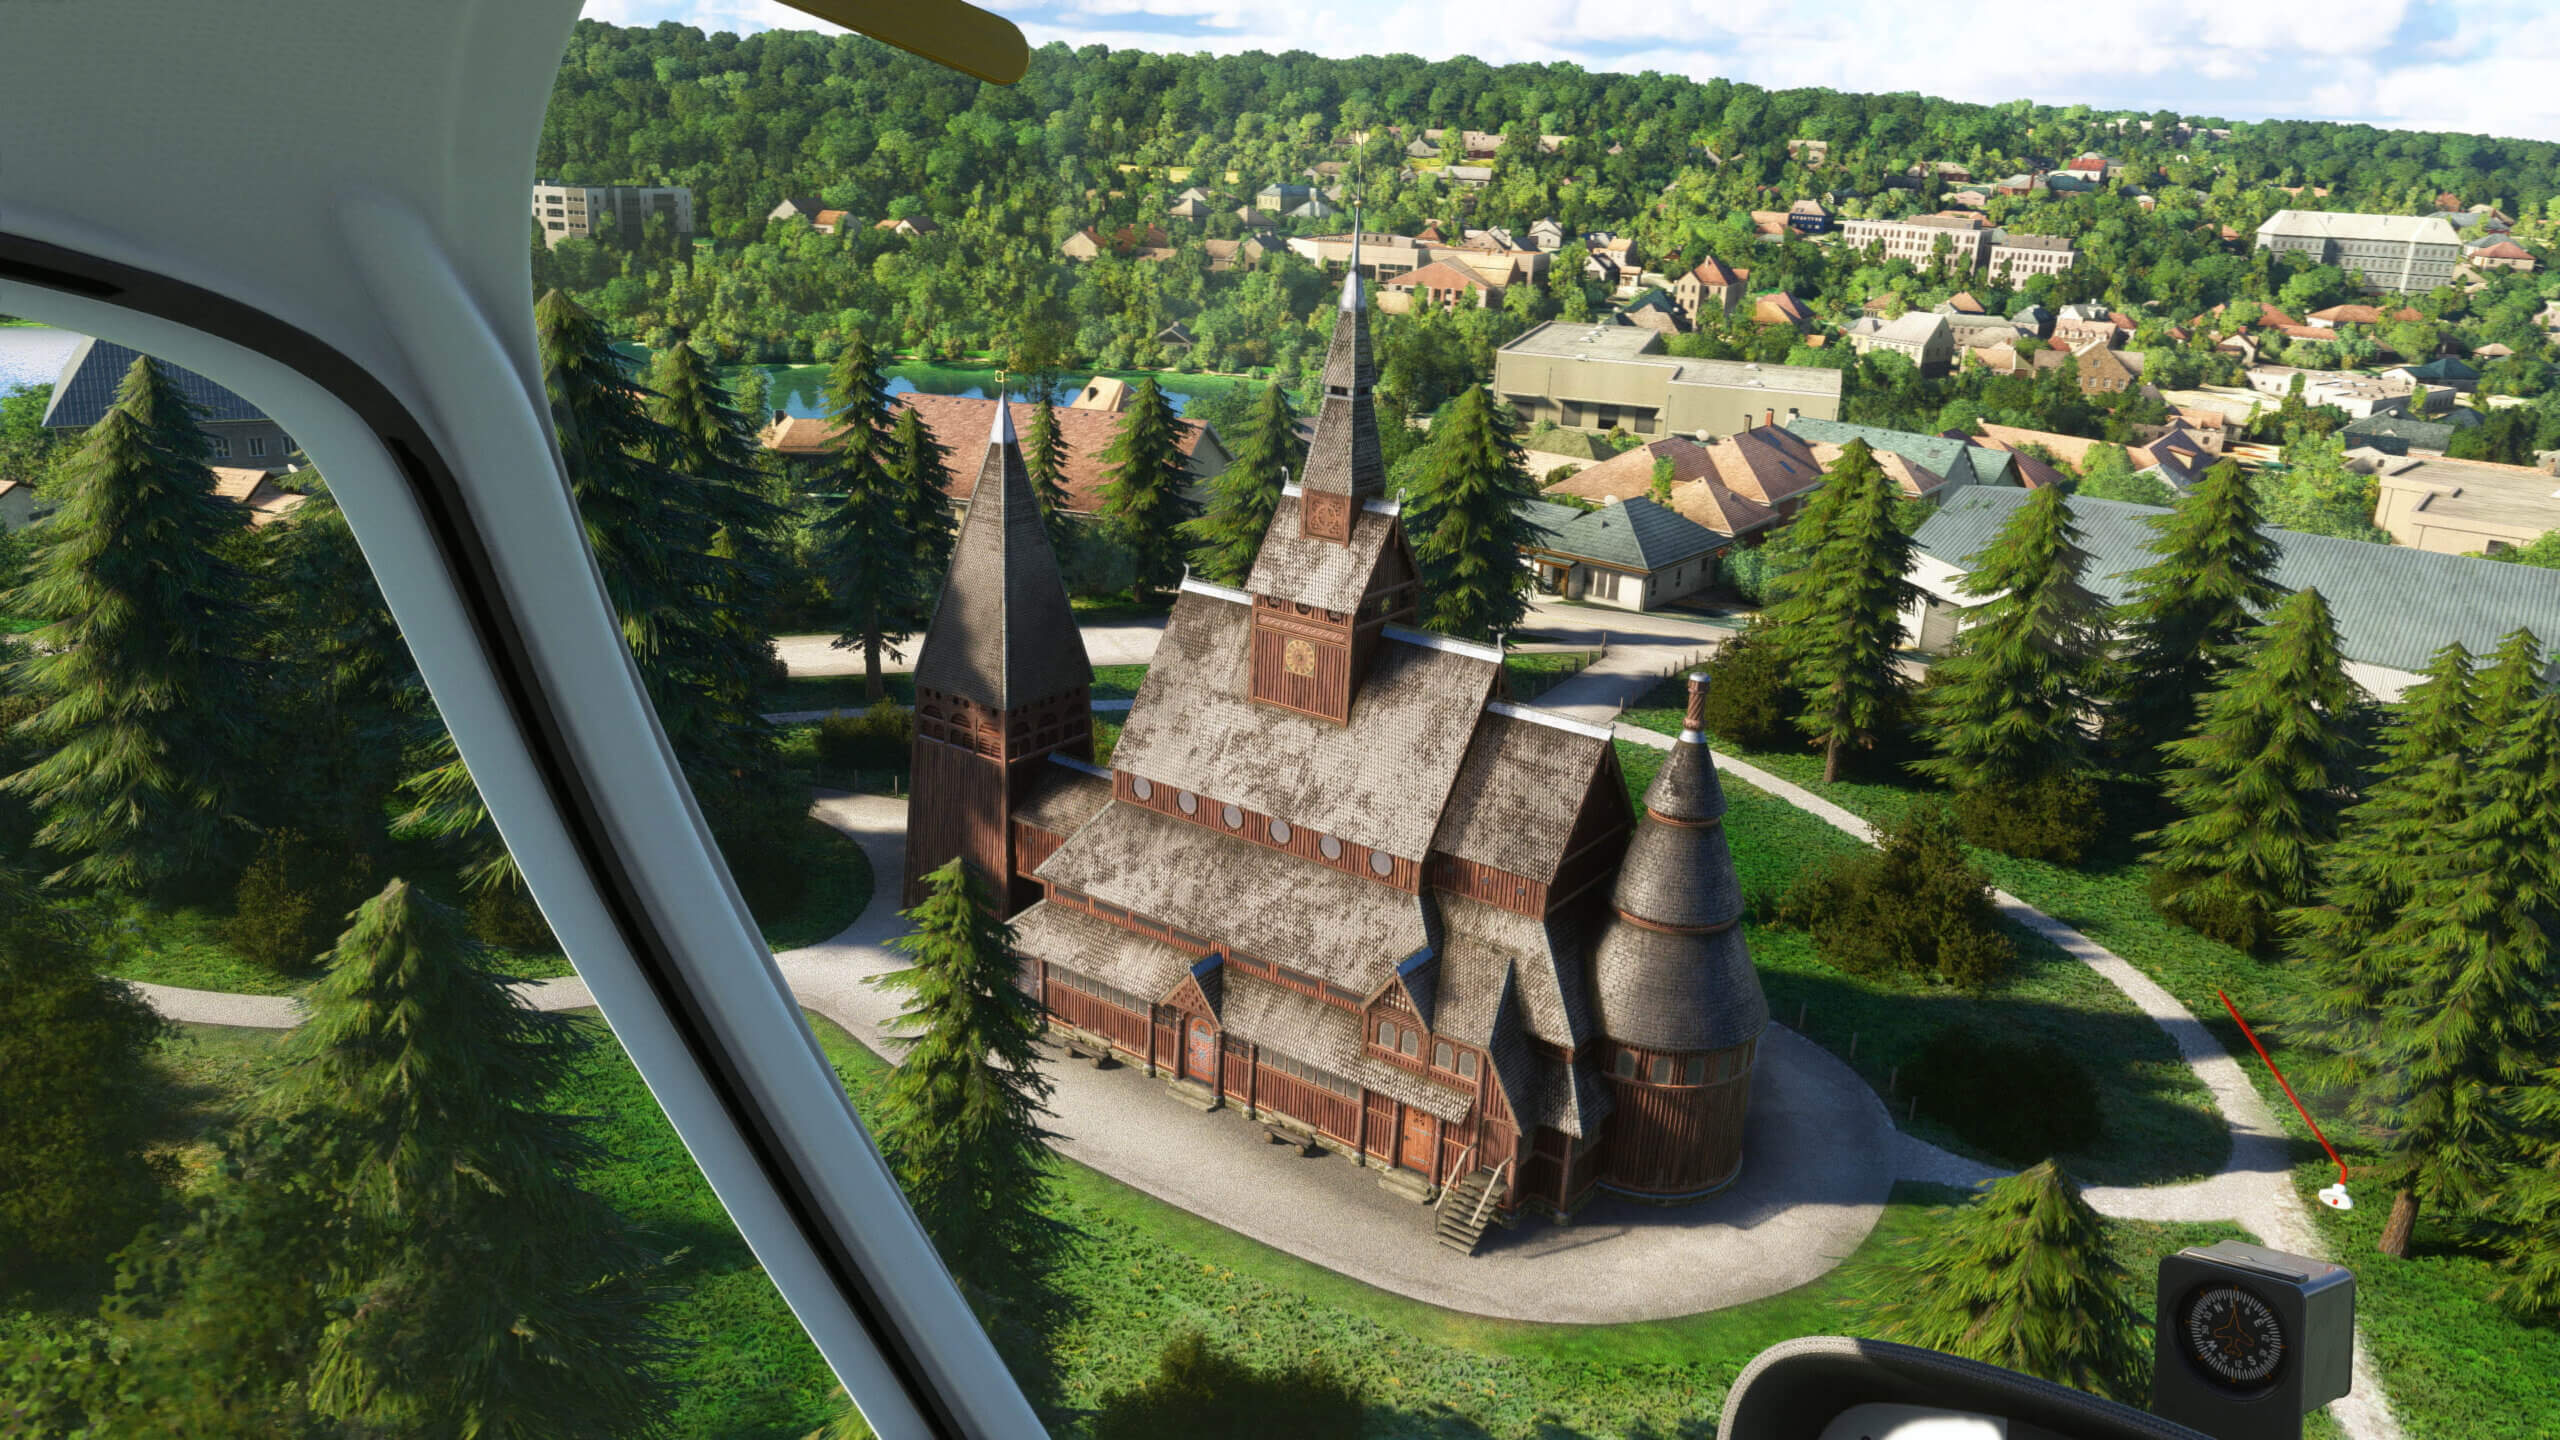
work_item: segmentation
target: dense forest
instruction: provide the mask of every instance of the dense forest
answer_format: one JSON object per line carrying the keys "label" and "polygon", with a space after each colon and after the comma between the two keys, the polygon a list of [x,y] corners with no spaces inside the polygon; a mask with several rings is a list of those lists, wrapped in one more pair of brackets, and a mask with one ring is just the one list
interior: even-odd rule
{"label": "dense forest", "polygon": [[[1571,233],[1630,233],[1653,269],[1715,253],[1750,268],[1753,291],[1788,290],[1826,323],[1945,298],[1971,280],[1793,236],[1756,244],[1749,213],[1820,196],[1840,215],[1896,215],[1938,208],[1943,181],[1904,179],[1927,160],[1962,163],[1979,182],[2096,149],[2124,164],[2120,179],[2091,192],[1990,199],[1995,223],[2074,239],[2080,264],[2016,288],[1970,284],[1988,307],[2103,301],[2141,321],[2134,342],[2172,383],[2231,379],[2191,320],[2219,305],[2267,300],[2300,312],[2350,297],[2347,277],[2228,241],[2285,206],[2425,213],[2441,194],[2506,208],[2530,234],[2560,218],[2560,145],[2310,122],[2227,125],[2211,117],[2109,115],[2017,102],[1989,106],[1645,74],[1597,75],[1568,64],[1493,67],[1465,58],[1168,55],[1046,46],[1016,87],[987,86],[856,36],[780,30],[748,36],[580,21],[558,73],[536,173],[578,182],[690,185],[699,229],[692,246],[660,231],[532,246],[536,291],[562,287],[629,339],[661,344],[680,332],[728,362],[830,361],[858,334],[889,352],[939,357],[986,355],[1024,371],[1138,367],[1265,373],[1303,384],[1333,320],[1325,277],[1284,250],[1232,269],[1215,269],[1202,241],[1244,233],[1233,211],[1266,183],[1303,183],[1318,162],[1342,163],[1374,230],[1410,232],[1428,223],[1516,227],[1553,216]],[[2124,440],[2141,402],[1971,373],[1925,382],[1889,357],[1864,361],[1745,324],[1680,339],[1688,354],[1843,366],[1851,418],[1932,428],[1983,418]],[[1426,416],[1487,371],[1496,347],[1537,320],[1601,313],[1611,297],[1581,273],[1577,241],[1543,284],[1512,286],[1498,307],[1379,320],[1383,389],[1390,411]],[[2551,375],[2538,314],[2549,277],[2506,273],[2484,290],[2416,297],[2445,340],[2462,348],[2501,342],[2517,352],[2483,388],[2537,396]],[[1502,134],[1489,185],[1461,189],[1404,147],[1429,126]],[[1166,230],[1172,258],[1064,260],[1058,244],[1081,228]],[[815,197],[853,217],[836,235],[766,215],[786,196]],[[1209,221],[1172,220],[1170,204],[1191,183],[1218,197]],[[1827,142],[1818,168],[1789,153],[1796,138]],[[1339,231],[1337,217],[1280,222],[1283,231]],[[931,222],[912,237],[875,226],[894,217]],[[1194,343],[1166,349],[1158,336],[1178,321]],[[2336,358],[2389,337],[2349,334]]]}

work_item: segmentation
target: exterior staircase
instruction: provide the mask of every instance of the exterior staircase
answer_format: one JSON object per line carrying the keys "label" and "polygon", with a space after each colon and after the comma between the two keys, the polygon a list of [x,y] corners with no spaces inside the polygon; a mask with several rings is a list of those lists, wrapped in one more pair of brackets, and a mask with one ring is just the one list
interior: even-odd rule
{"label": "exterior staircase", "polygon": [[1506,1189],[1500,1170],[1479,1168],[1451,1184],[1439,1203],[1434,1234],[1440,1244],[1472,1256],[1480,1245],[1483,1234],[1504,1201]]}

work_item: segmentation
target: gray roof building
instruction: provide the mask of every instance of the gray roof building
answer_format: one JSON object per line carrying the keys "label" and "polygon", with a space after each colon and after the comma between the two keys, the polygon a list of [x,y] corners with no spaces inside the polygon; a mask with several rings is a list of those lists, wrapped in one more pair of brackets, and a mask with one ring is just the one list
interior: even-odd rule
{"label": "gray roof building", "polygon": [[1811,444],[1845,444],[1852,439],[1865,440],[1871,449],[1899,455],[1945,478],[1947,490],[1970,486],[2019,487],[2014,455],[1945,436],[1931,435],[1839,421],[1804,418],[1790,423],[1784,428]]}
{"label": "gray roof building", "polygon": [[[242,397],[217,382],[164,360],[155,360],[161,371],[197,411],[197,420],[217,464],[281,470],[298,446],[281,427]],[[109,340],[91,338],[79,343],[66,358],[41,424],[54,430],[83,431],[95,425],[115,402],[123,380],[139,353]]]}
{"label": "gray roof building", "polygon": [[[2520,625],[2543,637],[2560,636],[2560,571],[2390,545],[2272,529],[2278,554],[2273,579],[2288,590],[2317,588],[2332,610],[2349,671],[2377,697],[2391,700],[2445,644],[2456,641],[2483,655]],[[2167,509],[2074,496],[2067,505],[2091,559],[2081,579],[2111,606],[2131,598],[2133,574],[2155,562],[2153,518],[2174,513]],[[1915,545],[1926,560],[1914,577],[1928,588],[1939,588],[1926,559],[1961,575],[1972,557],[1992,545],[2002,525],[2027,496],[2025,491],[1976,488],[1952,496],[1916,531]]]}
{"label": "gray roof building", "polygon": [[1538,502],[1533,517],[1544,537],[1541,548],[1556,555],[1599,563],[1635,572],[1664,570],[1730,544],[1731,539],[1647,498],[1638,497],[1588,511]]}
{"label": "gray roof building", "polygon": [[1608,430],[1623,427],[1640,436],[1706,433],[1722,435],[1798,415],[1837,416],[1841,401],[1841,372],[1830,368],[1675,358],[1663,353],[1661,333],[1636,326],[1552,321],[1535,326],[1497,351],[1493,390],[1528,421],[1547,419],[1566,428]]}
{"label": "gray roof building", "polygon": [[2418,418],[2396,413],[2378,413],[2349,422],[2339,433],[2348,449],[2368,447],[2396,457],[2420,453],[2444,454],[2457,433],[2482,423],[2478,412],[2457,405],[2440,418]]}

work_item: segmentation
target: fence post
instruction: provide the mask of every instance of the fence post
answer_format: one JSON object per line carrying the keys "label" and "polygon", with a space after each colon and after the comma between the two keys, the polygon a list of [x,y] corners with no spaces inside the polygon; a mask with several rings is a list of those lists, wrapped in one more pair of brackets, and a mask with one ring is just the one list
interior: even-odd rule
{"label": "fence post", "polygon": [[1858,1042],[1858,1032],[1853,1031],[1849,1043],[1847,1057],[1853,1060],[1856,1054]]}

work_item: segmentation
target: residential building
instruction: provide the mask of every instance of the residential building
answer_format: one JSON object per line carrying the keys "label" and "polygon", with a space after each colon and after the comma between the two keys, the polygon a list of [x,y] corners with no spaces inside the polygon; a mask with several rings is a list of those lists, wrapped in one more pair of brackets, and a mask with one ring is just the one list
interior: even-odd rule
{"label": "residential building", "polygon": [[1851,324],[1843,333],[1859,354],[1866,355],[1879,349],[1903,355],[1925,374],[1939,374],[1952,363],[1955,345],[1948,318],[1940,314],[1912,311],[1890,321],[1868,315]]}
{"label": "residential building", "polygon": [[1688,323],[1695,326],[1704,310],[1711,306],[1723,315],[1731,315],[1744,296],[1743,286],[1749,272],[1733,268],[1713,256],[1709,256],[1671,281],[1669,295]]}
{"label": "residential building", "polygon": [[2438,356],[2420,363],[2395,367],[2384,372],[2386,376],[2404,380],[2414,385],[2442,386],[2458,393],[2471,393],[2476,390],[2480,371],[2467,361],[2455,356]]}
{"label": "residential building", "polygon": [[1533,247],[1543,251],[1553,251],[1561,248],[1566,238],[1565,228],[1552,218],[1542,218],[1532,224],[1529,231]]}
{"label": "residential building", "polygon": [[1454,244],[1438,237],[1436,230],[1426,230],[1423,235],[1407,236],[1363,232],[1356,238],[1350,233],[1289,237],[1285,242],[1289,251],[1337,275],[1352,264],[1355,254],[1362,274],[1382,284],[1400,274],[1445,260],[1469,266],[1488,284],[1501,285],[1539,281],[1549,273],[1554,255],[1537,249],[1491,250],[1463,242]]}
{"label": "residential building", "polygon": [[[2069,352],[2076,362],[2077,381],[2084,394],[2123,393],[2139,381],[2141,356],[2118,351],[2103,341],[2092,340]],[[2060,352],[2048,350],[2038,353],[2039,364],[2051,355],[2058,365]]]}
{"label": "residential building", "polygon": [[2076,251],[2070,240],[2060,237],[2011,233],[2004,230],[1995,230],[1986,254],[1986,269],[1992,277],[2016,284],[2034,275],[2060,273],[2071,268],[2076,259]]}
{"label": "residential building", "polygon": [[[2149,441],[2124,447],[2136,472],[2156,476],[2174,492],[2184,493],[2198,481],[2220,454],[2220,440],[2182,422],[2176,422]],[[1982,422],[1982,446],[2017,453],[2032,445],[2077,470],[2086,468],[2089,451],[2103,441],[2082,437]]]}
{"label": "residential building", "polygon": [[2372,471],[2379,493],[2373,521],[2402,545],[2448,554],[2497,553],[2527,544],[2560,527],[2560,489],[2555,489],[2553,474],[2544,468],[2421,456],[2389,456]]}
{"label": "residential building", "polygon": [[1887,219],[1850,219],[1842,223],[1843,244],[1862,251],[1880,244],[1887,259],[1899,259],[1918,267],[1930,266],[1943,247],[1949,267],[1966,272],[1980,266],[1988,252],[1992,230],[1977,216],[1936,214]]}
{"label": "residential building", "polygon": [[1288,211],[1306,203],[1316,195],[1315,186],[1290,183],[1274,183],[1262,187],[1255,195],[1253,205],[1261,210],[1278,213]]}
{"label": "residential building", "polygon": [[1388,309],[1390,297],[1403,302],[1394,308],[1400,311],[1416,305],[1486,307],[1500,304],[1503,287],[1487,283],[1474,269],[1453,259],[1437,261],[1380,281],[1380,309]]}
{"label": "residential building", "polygon": [[1815,235],[1825,233],[1831,226],[1831,212],[1816,199],[1805,198],[1794,201],[1786,213],[1786,225],[1800,234]]}
{"label": "residential building", "polygon": [[1815,327],[1815,321],[1809,310],[1795,297],[1785,291],[1772,291],[1756,296],[1753,302],[1752,321],[1760,325],[1786,325],[1802,334],[1809,334]]}
{"label": "residential building", "polygon": [[934,233],[939,229],[938,223],[926,217],[910,216],[883,219],[874,223],[874,230],[889,231],[906,239]]}
{"label": "residential building", "polygon": [[2443,455],[2459,431],[2482,424],[2479,412],[2458,406],[2441,418],[2422,418],[2393,413],[2378,414],[2352,421],[2338,432],[2347,449],[2369,448],[2386,456]]}
{"label": "residential building", "polygon": [[1710,532],[1746,544],[1757,544],[1797,510],[1823,477],[1809,446],[1780,428],[1759,427],[1713,441],[1678,436],[1647,442],[1582,469],[1549,492],[1607,506],[1651,497],[1656,466],[1667,460],[1673,468],[1669,509]]}
{"label": "residential building", "polygon": [[1325,196],[1316,194],[1302,203],[1285,211],[1282,218],[1297,220],[1312,220],[1330,218],[1341,213],[1339,207]]}
{"label": "residential building", "polygon": [[777,204],[767,215],[768,221],[813,219],[825,207],[822,201],[815,197],[788,197]]}
{"label": "residential building", "polygon": [[1753,1056],[1769,1015],[1747,951],[1711,755],[1694,733],[1669,754],[1639,813],[1627,803],[1610,731],[1504,701],[1502,650],[1418,631],[1418,574],[1379,460],[1365,304],[1351,275],[1325,367],[1325,401],[1300,483],[1285,490],[1243,587],[1185,582],[1106,769],[1093,763],[1089,666],[1009,426],[983,442],[977,483],[992,503],[972,506],[917,662],[914,784],[903,899],[932,868],[963,857],[994,879],[1030,992],[1057,1038],[1087,1053],[1125,1056],[1203,1110],[1225,1110],[1345,1156],[1409,1198],[1455,1197],[1469,1226],[1530,1211],[1569,1215],[1601,1188],[1661,1201],[1695,1199],[1730,1185],[1742,1163]]}
{"label": "residential building", "polygon": [[[286,470],[298,446],[282,428],[241,396],[212,380],[162,359],[156,363],[169,380],[197,409],[196,424],[208,441],[212,465],[260,471]],[[139,352],[107,340],[94,338],[82,341],[67,355],[40,424],[55,431],[85,431],[97,424],[116,401],[117,391]]]}
{"label": "residential building", "polygon": [[1107,234],[1090,225],[1072,234],[1060,246],[1061,255],[1072,261],[1088,261],[1106,253],[1125,258],[1159,261],[1173,256],[1169,235],[1159,226],[1149,225],[1143,228],[1124,225]]}
{"label": "residential building", "polygon": [[263,528],[287,517],[309,497],[301,493],[284,490],[275,483],[274,472],[256,468],[212,466],[216,495],[248,509],[251,528]]}
{"label": "residential building", "polygon": [[2367,291],[2425,292],[2451,282],[2461,251],[2459,234],[2442,219],[2286,209],[2278,211],[2256,229],[2256,248],[2308,256],[2316,263],[2336,266],[2361,280]]}
{"label": "residential building", "polygon": [[1623,427],[1642,437],[1707,432],[1725,434],[1797,415],[1835,416],[1839,413],[1841,372],[1822,368],[1674,358],[1663,354],[1661,334],[1636,327],[1550,321],[1533,328],[1497,351],[1493,389],[1530,423],[1543,418],[1565,427],[1606,431]]}
{"label": "residential building", "polygon": [[695,231],[693,205],[689,186],[575,186],[537,179],[532,189],[532,216],[543,228],[546,247],[555,247],[562,239],[591,237],[610,225],[628,236],[637,237],[650,216],[663,216],[674,234],[687,237]]}
{"label": "residential building", "polygon": [[2310,313],[2304,317],[2312,328],[2333,329],[2342,325],[2376,326],[2388,322],[2423,323],[2428,317],[2413,308],[2403,306],[2387,312],[2376,306],[2347,302]]}
{"label": "residential building", "polygon": [[1195,222],[1207,220],[1214,212],[1215,206],[1206,198],[1195,198],[1186,195],[1175,200],[1168,208],[1168,214],[1173,218]]}
{"label": "residential building", "polygon": [[1614,314],[1618,322],[1668,334],[1683,333],[1693,328],[1688,318],[1668,293],[1657,286],[1645,290],[1620,306]]}
{"label": "residential building", "polygon": [[1833,452],[1853,439],[1864,440],[1879,456],[1897,456],[1917,471],[1900,484],[1906,496],[1932,493],[1939,487],[1997,486],[2014,488],[2020,484],[2015,455],[1963,438],[1935,435],[1808,417],[1790,423],[1784,428],[1820,455]]}
{"label": "residential building", "polygon": [[2014,342],[2026,333],[2016,322],[1994,315],[1975,313],[1951,312],[1942,303],[1937,312],[1946,322],[1956,351]]}
{"label": "residential building", "polygon": [[2510,269],[2529,273],[2536,268],[2537,262],[2533,255],[2511,239],[2499,235],[2485,243],[2466,249],[2464,263],[2476,270],[2493,269]]}
{"label": "residential building", "polygon": [[1493,173],[1490,166],[1476,165],[1453,165],[1444,168],[1442,174],[1453,183],[1467,187],[1479,187],[1489,183]]}
{"label": "residential building", "polygon": [[[1110,470],[1104,458],[1122,423],[1114,408],[1061,406],[1053,411],[1066,456],[1062,475],[1069,513],[1088,517],[1099,513]],[[956,457],[982,445],[994,421],[994,399],[907,393],[892,397],[893,406],[914,411],[936,442]],[[832,464],[830,442],[837,427],[825,417],[796,417],[777,413],[758,435],[762,447],[798,467]],[[1194,486],[1203,486],[1224,471],[1232,457],[1217,432],[1205,422],[1177,419],[1177,439]],[[977,474],[955,464],[949,496],[964,507],[971,499]],[[1026,432],[1036,406],[1016,400],[1010,404],[1012,424]]]}
{"label": "residential building", "polygon": [[2379,413],[2407,413],[2415,387],[2404,378],[2400,382],[2348,372],[2302,370],[2287,366],[2262,364],[2251,367],[2245,374],[2250,388],[2269,399],[2269,409],[2290,394],[2296,377],[2301,378],[2303,403],[2310,406],[2333,405],[2355,420]]}
{"label": "residential building", "polygon": [[[2331,610],[2348,676],[2378,700],[2395,701],[2445,644],[2456,641],[2483,655],[2519,626],[2543,635],[2560,634],[2560,571],[2471,558],[2405,545],[2380,544],[2269,528],[2276,552],[2271,579],[2286,590],[2317,589]],[[1942,654],[1956,636],[1959,610],[1979,600],[1960,589],[1969,559],[1992,545],[2025,492],[1976,487],[1950,497],[1915,532],[1915,566],[1909,577],[1923,592],[1922,602],[1905,613],[1906,634],[1923,653]],[[2156,562],[2154,519],[2169,511],[2075,495],[2066,503],[2088,559],[2081,581],[2111,608],[2130,600],[2134,574]]]}
{"label": "residential building", "polygon": [[1809,168],[1818,168],[1828,161],[1828,142],[1823,140],[1799,138],[1787,141],[1787,150],[1790,159],[1799,161]]}
{"label": "residential building", "polygon": [[2109,347],[2116,346],[2129,330],[2117,324],[2115,317],[2101,306],[2065,305],[2050,325],[2049,337],[2056,345],[2074,349],[2094,342]]}
{"label": "residential building", "polygon": [[2040,304],[2029,303],[2010,317],[2021,336],[2041,338],[2049,334],[2056,321],[2056,314]]}
{"label": "residential building", "polygon": [[1576,507],[1531,501],[1527,512],[1539,537],[1523,549],[1542,593],[1635,611],[1650,610],[1709,588],[1715,581],[1718,557],[1734,540],[1696,523],[1674,509],[1639,494],[1586,511]]}

